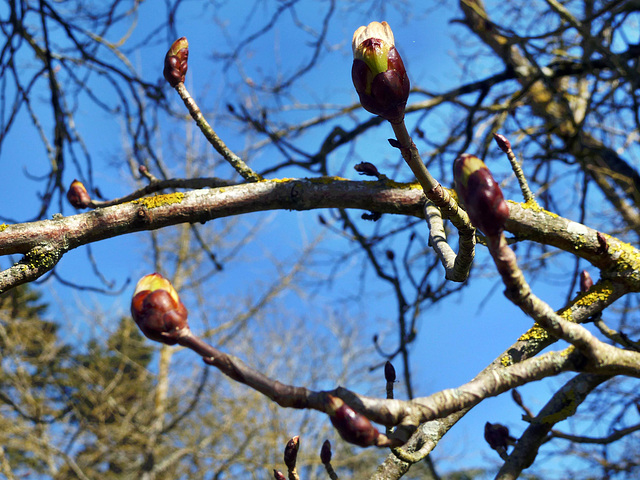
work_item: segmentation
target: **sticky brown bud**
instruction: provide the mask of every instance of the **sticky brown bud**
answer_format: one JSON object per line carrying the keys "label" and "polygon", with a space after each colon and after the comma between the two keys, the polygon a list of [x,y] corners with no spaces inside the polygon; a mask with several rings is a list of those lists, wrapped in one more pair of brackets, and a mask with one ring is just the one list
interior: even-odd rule
{"label": "sticky brown bud", "polygon": [[354,166],[354,169],[362,175],[373,176],[379,178],[380,174],[375,165],[369,162],[362,162]]}
{"label": "sticky brown bud", "polygon": [[176,291],[169,281],[159,274],[155,273],[144,276],[140,279],[134,292],[131,304],[131,314],[144,335],[152,340],[171,345],[176,344],[179,338],[188,334],[189,330],[187,319],[187,310],[180,300]]}
{"label": "sticky brown bud", "polygon": [[91,205],[92,201],[83,183],[76,179],[74,179],[69,188],[66,195],[69,202],[74,208],[78,209],[82,209],[86,208]]}
{"label": "sticky brown bud", "polygon": [[396,372],[394,367],[390,361],[385,362],[384,373],[386,382],[391,383],[395,382],[396,378]]}
{"label": "sticky brown bud", "polygon": [[337,397],[329,396],[328,412],[332,423],[342,438],[348,442],[363,447],[374,446],[380,433],[365,416],[356,412],[342,400]]}
{"label": "sticky brown bud", "polygon": [[281,472],[275,469],[274,470],[273,472],[275,480],[286,480],[286,479],[285,475]]}
{"label": "sticky brown bud", "polygon": [[474,226],[478,228],[486,235],[491,236],[499,234],[504,230],[504,226],[509,214],[509,209],[498,184],[482,160],[472,155],[464,154],[456,159],[453,167],[456,190],[465,207]]}
{"label": "sticky brown bud", "polygon": [[171,86],[175,88],[180,83],[184,83],[188,65],[188,57],[189,53],[187,37],[181,37],[173,43],[171,47],[165,56],[163,73],[164,77]]}
{"label": "sticky brown bud", "polygon": [[352,67],[352,79],[362,105],[366,110],[393,123],[399,123],[403,120],[410,87],[409,79],[402,60],[394,45],[394,37],[390,27],[386,22],[372,22],[367,26],[361,26],[354,33],[352,44],[354,59]]}
{"label": "sticky brown bud", "polygon": [[511,145],[509,140],[504,136],[500,134],[496,133],[494,133],[494,138],[496,142],[499,147],[504,153],[508,153],[511,149]]}
{"label": "sticky brown bud", "polygon": [[321,462],[324,464],[330,463],[332,458],[331,444],[330,444],[329,440],[325,440],[321,448],[320,454]]}
{"label": "sticky brown bud", "polygon": [[299,436],[295,436],[288,441],[284,451],[284,462],[289,470],[293,470],[296,465],[297,455],[299,448]]}
{"label": "sticky brown bud", "polygon": [[484,438],[492,449],[496,450],[505,448],[509,445],[515,444],[515,439],[510,436],[508,427],[500,424],[492,424],[486,421],[484,433]]}
{"label": "sticky brown bud", "polygon": [[586,270],[582,270],[580,274],[580,292],[584,293],[585,292],[586,292],[592,287],[594,283],[588,271]]}

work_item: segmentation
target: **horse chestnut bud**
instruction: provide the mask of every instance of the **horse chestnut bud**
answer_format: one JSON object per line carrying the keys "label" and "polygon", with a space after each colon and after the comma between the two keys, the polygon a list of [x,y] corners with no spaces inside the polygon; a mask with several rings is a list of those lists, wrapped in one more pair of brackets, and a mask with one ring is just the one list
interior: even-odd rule
{"label": "horse chestnut bud", "polygon": [[78,209],[82,209],[86,208],[91,205],[92,201],[83,183],[76,179],[74,179],[69,188],[66,195],[69,202],[74,208]]}
{"label": "horse chestnut bud", "polygon": [[376,445],[379,434],[379,432],[365,416],[355,411],[342,400],[339,397],[329,396],[329,406],[328,411],[331,422],[337,430],[341,437],[346,441],[362,447],[366,447]]}
{"label": "horse chestnut bud", "polygon": [[498,184],[482,160],[470,154],[463,154],[454,161],[453,170],[456,190],[474,226],[480,229],[485,235],[490,236],[498,235],[504,230],[504,226],[509,214],[509,209]]}
{"label": "horse chestnut bud", "polygon": [[136,323],[144,335],[150,339],[169,345],[177,344],[178,339],[190,333],[187,321],[188,312],[171,283],[161,275],[156,272],[142,277],[136,286],[131,303],[131,313]]}
{"label": "horse chestnut bud", "polygon": [[163,74],[168,83],[174,88],[180,83],[184,83],[188,65],[188,57],[189,53],[187,37],[181,37],[174,42],[165,57]]}
{"label": "horse chestnut bud", "polygon": [[352,42],[352,47],[354,59],[352,66],[352,80],[363,107],[368,111],[396,124],[401,122],[404,118],[406,104],[409,96],[410,84],[403,62],[394,44],[394,37],[392,31],[387,22],[372,22],[367,26],[361,26],[355,31]]}

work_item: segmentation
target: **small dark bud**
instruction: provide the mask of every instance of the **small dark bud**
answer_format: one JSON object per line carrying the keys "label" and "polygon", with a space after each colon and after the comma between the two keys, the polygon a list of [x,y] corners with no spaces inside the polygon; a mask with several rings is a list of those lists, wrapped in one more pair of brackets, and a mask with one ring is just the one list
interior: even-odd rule
{"label": "small dark bud", "polygon": [[365,416],[355,411],[342,400],[340,398],[328,395],[329,402],[327,410],[330,416],[331,422],[344,440],[350,443],[363,447],[375,445],[379,435],[379,432]]}
{"label": "small dark bud", "polygon": [[174,88],[180,83],[184,83],[188,65],[188,57],[189,53],[187,37],[181,37],[173,43],[165,57],[163,75],[167,82]]}
{"label": "small dark bud", "polygon": [[389,138],[388,141],[391,146],[395,148],[401,149],[402,147],[399,141],[395,139],[391,138]]}
{"label": "small dark bud", "polygon": [[592,287],[594,283],[588,271],[586,270],[582,270],[580,274],[580,292],[582,293],[586,292]]}
{"label": "small dark bud", "polygon": [[393,261],[395,258],[395,254],[393,250],[386,250],[385,254],[387,259],[390,261]]}
{"label": "small dark bud", "polygon": [[330,440],[325,440],[322,445],[320,453],[321,462],[324,464],[327,464],[331,462],[332,456],[331,445],[329,441]]}
{"label": "small dark bud", "polygon": [[500,134],[496,133],[494,133],[494,138],[496,142],[499,147],[504,153],[508,153],[511,149],[511,145],[509,140],[504,136]]}
{"label": "small dark bud", "polygon": [[504,229],[505,223],[509,215],[509,209],[498,184],[482,160],[472,155],[464,154],[456,159],[453,167],[456,190],[474,226],[479,229],[486,235],[491,236],[500,234]]}
{"label": "small dark bud", "polygon": [[395,382],[396,380],[396,373],[395,369],[393,365],[390,361],[385,362],[384,373],[386,382],[391,383]]}
{"label": "small dark bud", "polygon": [[597,238],[599,245],[599,247],[597,251],[598,254],[603,254],[607,252],[608,250],[608,243],[606,238],[605,235],[600,232],[597,232]]}
{"label": "small dark bud", "polygon": [[380,174],[375,165],[369,162],[362,162],[354,166],[354,168],[360,175],[373,176],[379,178]]}
{"label": "small dark bud", "polygon": [[319,223],[323,225],[327,225],[327,223],[323,216],[322,215],[318,215],[318,219]]}
{"label": "small dark bud", "polygon": [[226,107],[228,111],[228,112],[232,114],[235,113],[235,108],[232,104],[228,103],[227,102]]}
{"label": "small dark bud", "polygon": [[187,310],[180,300],[176,291],[169,281],[159,274],[155,273],[142,277],[136,286],[131,303],[131,311],[133,318],[143,334],[152,340],[169,345],[175,345],[179,338],[189,333],[189,327],[187,321]]}
{"label": "small dark bud", "polygon": [[274,479],[277,480],[286,480],[286,479],[285,475],[281,472],[275,469],[274,468],[273,474],[274,472]]}
{"label": "small dark bud", "polygon": [[296,465],[297,456],[299,448],[299,436],[295,436],[289,440],[285,448],[284,453],[284,462],[289,470],[293,470]]}
{"label": "small dark bud", "polygon": [[510,436],[508,427],[500,424],[492,424],[487,421],[485,425],[484,438],[492,449],[496,450],[505,448],[509,445],[515,445],[516,439]]}
{"label": "small dark bud", "polygon": [[74,208],[78,209],[82,209],[86,208],[91,205],[92,201],[83,183],[75,179],[74,179],[69,188],[66,195],[69,202]]}
{"label": "small dark bud", "polygon": [[417,126],[414,130],[415,134],[418,138],[423,139],[425,138],[425,134],[423,130],[418,127]]}
{"label": "small dark bud", "polygon": [[517,405],[521,407],[523,407],[523,401],[520,393],[515,389],[514,388],[511,392],[512,398]]}
{"label": "small dark bud", "polygon": [[376,222],[377,221],[381,218],[382,214],[379,212],[372,212],[368,213],[363,213],[360,217],[364,220]]}

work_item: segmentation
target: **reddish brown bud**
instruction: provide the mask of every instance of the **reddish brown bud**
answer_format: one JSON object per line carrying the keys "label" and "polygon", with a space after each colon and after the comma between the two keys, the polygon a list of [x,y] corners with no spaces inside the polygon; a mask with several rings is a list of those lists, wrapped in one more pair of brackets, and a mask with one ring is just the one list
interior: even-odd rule
{"label": "reddish brown bud", "polygon": [[330,440],[325,440],[321,448],[320,455],[321,461],[323,464],[327,464],[331,462],[332,456],[331,445],[329,441]]}
{"label": "reddish brown bud", "polygon": [[354,59],[352,67],[352,79],[362,105],[366,110],[393,123],[399,123],[403,120],[410,87],[410,83],[402,60],[394,45],[394,38],[391,29],[387,23],[372,22],[367,26],[362,26],[355,31],[352,42]]}
{"label": "reddish brown bud", "polygon": [[379,178],[380,174],[375,165],[369,162],[362,162],[354,166],[354,169],[362,175],[373,176]]}
{"label": "reddish brown bud", "polygon": [[281,472],[275,469],[273,470],[275,480],[286,480],[286,479],[285,475]]}
{"label": "reddish brown bud", "polygon": [[509,215],[509,209],[498,184],[482,160],[472,155],[464,154],[455,160],[453,168],[456,190],[468,213],[472,223],[486,235],[491,236],[499,234],[504,230],[504,225]]}
{"label": "reddish brown bud", "polygon": [[186,37],[181,37],[173,43],[171,47],[165,56],[163,73],[164,77],[171,86],[175,88],[180,83],[184,83],[188,65],[188,56],[189,52],[188,47],[188,42]]}
{"label": "reddish brown bud", "polygon": [[583,293],[587,291],[592,287],[594,283],[588,271],[584,270],[580,272],[580,292],[582,292]]}
{"label": "reddish brown bud", "polygon": [[396,372],[394,367],[390,361],[385,362],[384,373],[386,382],[391,383],[395,382],[396,378]]}
{"label": "reddish brown bud", "polygon": [[362,447],[368,447],[376,444],[379,432],[365,416],[356,412],[338,397],[329,396],[328,412],[332,423],[342,438],[346,441]]}
{"label": "reddish brown bud", "polygon": [[605,236],[605,235],[600,232],[597,232],[597,239],[599,246],[598,250],[597,251],[598,254],[603,254],[607,252],[608,250],[608,242]]}
{"label": "reddish brown bud", "polygon": [[295,436],[289,440],[285,448],[284,453],[284,462],[288,469],[291,470],[295,469],[297,457],[299,446],[299,436]]}
{"label": "reddish brown bud", "polygon": [[159,274],[153,273],[141,278],[135,289],[131,304],[131,314],[144,335],[152,340],[171,345],[176,344],[179,338],[188,334],[189,330],[187,319],[188,313],[170,282]]}
{"label": "reddish brown bud", "polygon": [[500,424],[493,424],[486,422],[485,426],[484,437],[491,448],[495,450],[505,448],[509,445],[515,445],[516,439],[510,436],[508,427]]}
{"label": "reddish brown bud", "polygon": [[499,147],[504,153],[508,153],[511,149],[511,145],[509,140],[504,136],[500,134],[496,133],[494,133],[494,138],[496,142]]}
{"label": "reddish brown bud", "polygon": [[74,179],[69,188],[66,195],[69,202],[74,208],[78,209],[82,209],[86,208],[91,205],[92,201],[83,183],[75,179]]}

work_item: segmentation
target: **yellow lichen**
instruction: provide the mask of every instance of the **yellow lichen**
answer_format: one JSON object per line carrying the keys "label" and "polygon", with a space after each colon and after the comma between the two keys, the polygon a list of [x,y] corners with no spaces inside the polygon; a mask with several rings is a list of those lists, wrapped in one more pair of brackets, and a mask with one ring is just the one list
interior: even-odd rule
{"label": "yellow lichen", "polygon": [[314,183],[325,184],[325,185],[333,183],[339,181],[348,181],[348,179],[342,177],[336,176],[321,176],[323,177],[306,178],[309,182]]}
{"label": "yellow lichen", "polygon": [[529,330],[519,337],[518,341],[522,341],[541,340],[547,339],[549,336],[547,332],[541,327],[537,324],[533,325]]}
{"label": "yellow lichen", "polygon": [[59,255],[57,253],[50,251],[42,251],[39,249],[34,249],[25,254],[25,263],[31,268],[39,268],[41,267],[49,270],[54,267],[59,259]]}
{"label": "yellow lichen", "polygon": [[132,203],[143,204],[146,208],[151,209],[166,205],[168,205],[182,202],[185,193],[179,192],[174,193],[157,195],[149,197],[145,197],[132,201]]}
{"label": "yellow lichen", "polygon": [[522,208],[531,210],[535,212],[538,212],[546,214],[554,218],[560,218],[557,214],[550,212],[544,209],[537,203],[535,199],[532,198],[526,202],[522,203],[518,203]]}
{"label": "yellow lichen", "polygon": [[621,272],[627,273],[631,272],[636,280],[640,280],[639,275],[640,277],[640,251],[628,243],[621,242],[605,234],[604,235],[608,242],[608,253],[617,261],[617,270]]}
{"label": "yellow lichen", "polygon": [[510,355],[503,355],[500,360],[501,364],[505,367],[507,367],[513,364],[513,361]]}
{"label": "yellow lichen", "polygon": [[541,418],[538,421],[541,423],[555,424],[571,416],[575,413],[578,406],[576,400],[575,393],[572,389],[567,392],[567,397],[564,402],[565,406],[561,409],[554,413]]}
{"label": "yellow lichen", "polygon": [[385,186],[393,188],[405,189],[414,190],[412,189],[417,189],[422,190],[422,186],[417,182],[412,182],[408,183],[398,182],[388,179],[386,179],[385,182]]}
{"label": "yellow lichen", "polygon": [[4,223],[0,224],[0,232],[4,231],[4,230],[9,226]]}
{"label": "yellow lichen", "polygon": [[281,183],[284,183],[296,180],[297,179],[291,178],[284,178],[280,179],[277,178],[273,179],[264,179],[259,182]]}

